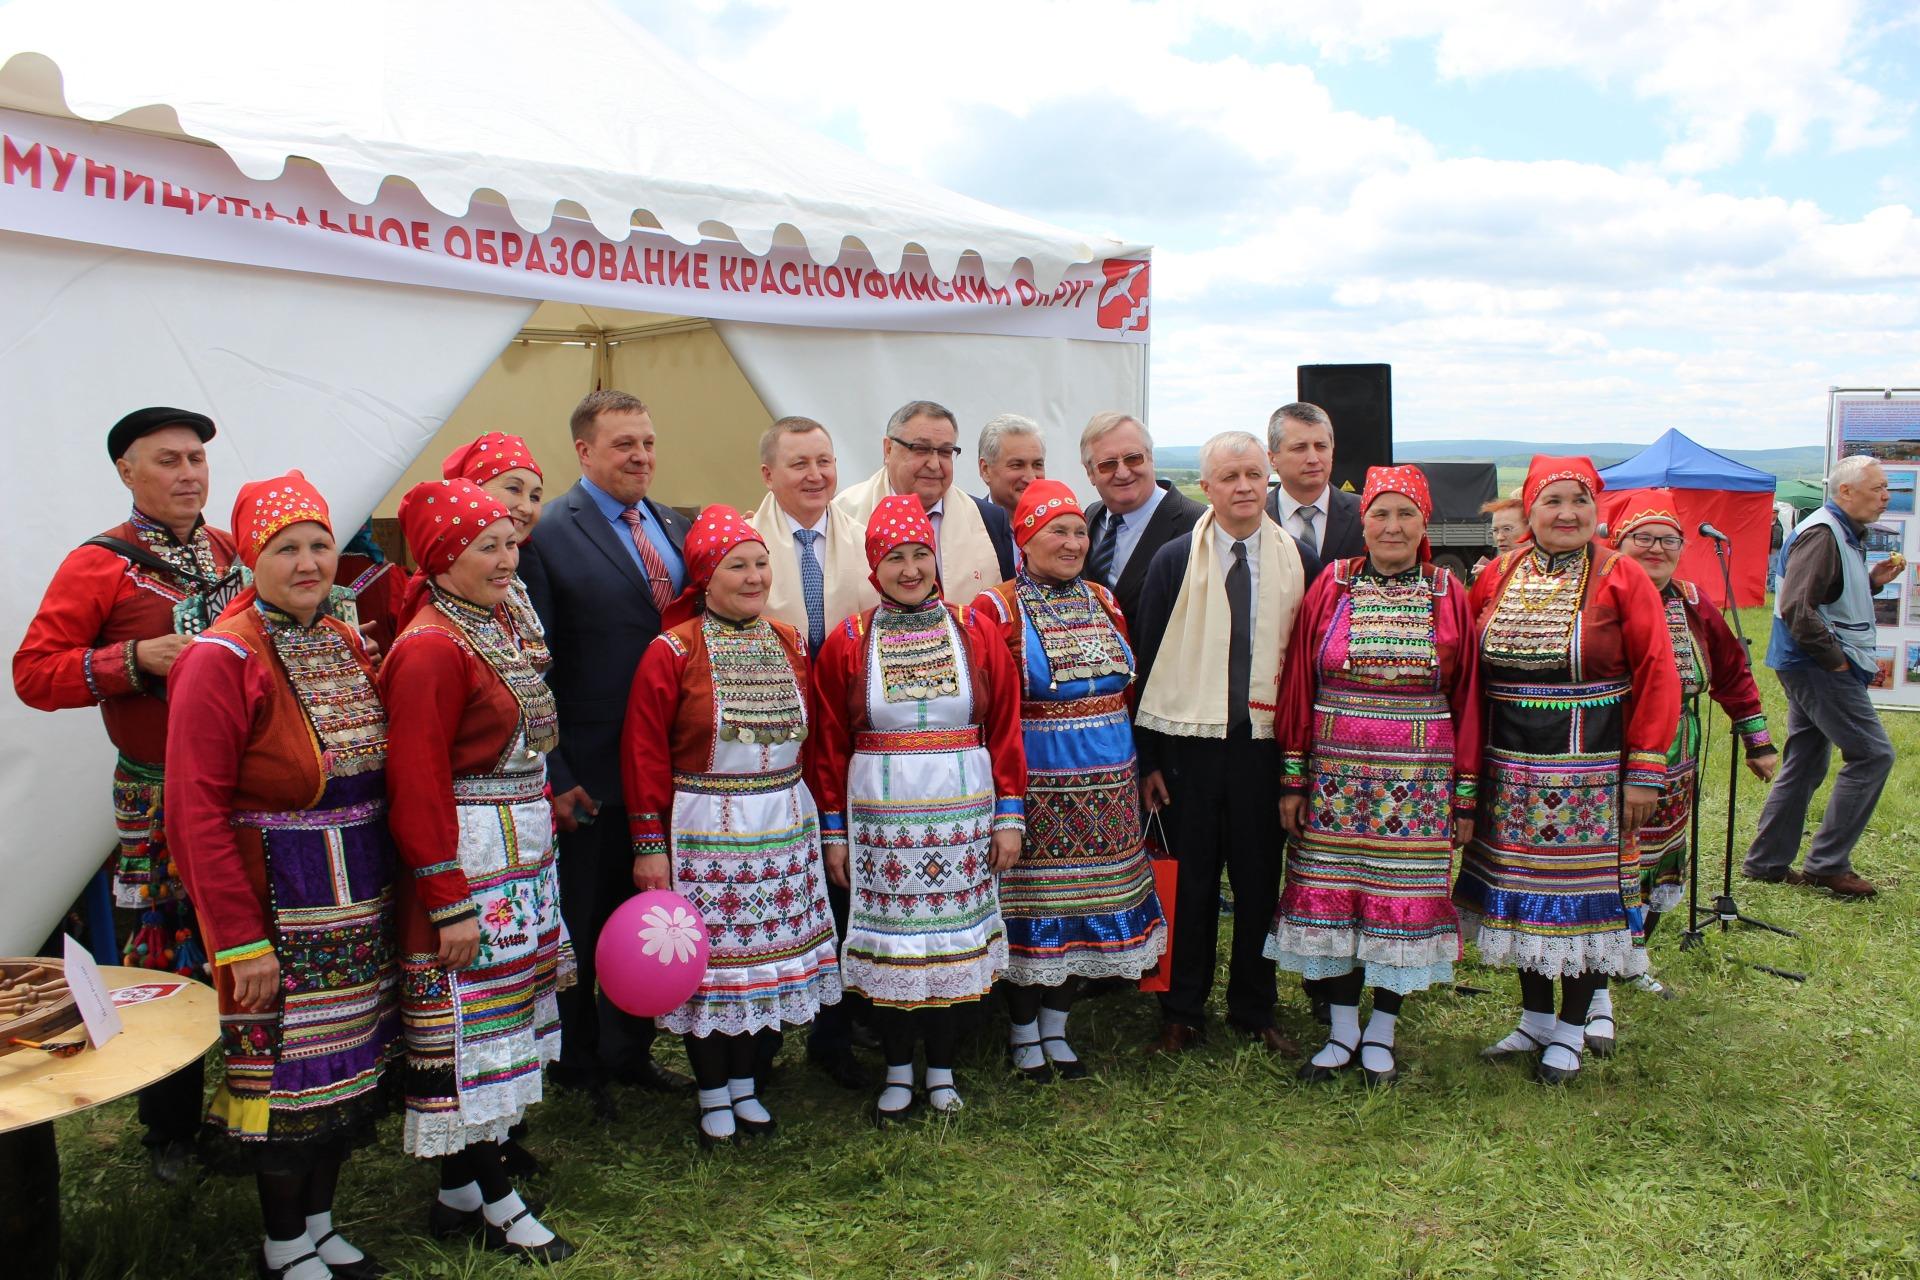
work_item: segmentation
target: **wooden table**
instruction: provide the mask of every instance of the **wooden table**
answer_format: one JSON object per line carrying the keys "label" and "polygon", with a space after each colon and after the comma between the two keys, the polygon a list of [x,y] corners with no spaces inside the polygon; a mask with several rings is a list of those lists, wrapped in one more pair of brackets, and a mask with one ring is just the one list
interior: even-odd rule
{"label": "wooden table", "polygon": [[[59,1253],[59,1161],[52,1120],[129,1095],[200,1058],[219,1036],[215,992],[202,983],[151,970],[106,966],[100,972],[109,990],[147,983],[182,983],[181,988],[162,999],[119,1008],[124,1029],[99,1050],[90,1047],[67,1059],[23,1047],[0,1057],[0,1255],[9,1259],[9,1273],[22,1278],[55,1274]],[[61,1041],[84,1037],[84,1027],[77,1026],[54,1037]]]}

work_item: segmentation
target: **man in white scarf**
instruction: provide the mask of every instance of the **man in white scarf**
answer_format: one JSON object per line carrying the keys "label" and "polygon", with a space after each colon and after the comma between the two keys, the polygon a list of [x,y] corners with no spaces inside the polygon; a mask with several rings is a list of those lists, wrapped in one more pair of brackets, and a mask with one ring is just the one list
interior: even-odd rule
{"label": "man in white scarf", "polygon": [[1282,766],[1273,736],[1275,702],[1292,623],[1307,582],[1299,546],[1264,512],[1268,461],[1261,441],[1247,432],[1217,434],[1201,448],[1201,486],[1211,507],[1190,532],[1162,545],[1148,568],[1133,633],[1141,691],[1135,728],[1146,807],[1163,816],[1168,842],[1179,864],[1170,988],[1161,996],[1163,1029],[1151,1052],[1179,1053],[1204,1039],[1205,1009],[1215,971],[1220,877],[1224,867],[1233,889],[1234,921],[1227,993],[1227,1024],[1279,1053],[1298,1053],[1297,1046],[1274,1026],[1275,970],[1261,949],[1278,897],[1284,843],[1275,799]]}
{"label": "man in white scarf", "polygon": [[1010,519],[1005,512],[990,502],[967,495],[954,484],[954,464],[960,453],[957,424],[951,411],[933,401],[915,400],[895,411],[886,426],[881,469],[866,481],[843,492],[833,505],[862,531],[874,509],[885,496],[915,494],[931,519],[939,545],[935,549],[943,595],[950,601],[963,604],[1014,575],[1014,553]]}
{"label": "man in white scarf", "polygon": [[824,425],[810,418],[789,415],[774,422],[763,435],[760,446],[762,478],[768,493],[749,519],[766,540],[773,577],[765,615],[792,625],[807,642],[810,656],[816,654],[826,632],[842,620],[879,602],[869,579],[863,541],[865,527],[842,516],[832,504],[838,487],[834,442]]}

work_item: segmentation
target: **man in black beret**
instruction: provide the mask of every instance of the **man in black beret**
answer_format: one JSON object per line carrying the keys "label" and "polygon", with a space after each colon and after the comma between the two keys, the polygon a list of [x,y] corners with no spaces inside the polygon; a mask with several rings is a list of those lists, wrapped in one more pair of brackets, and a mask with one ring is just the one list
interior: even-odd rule
{"label": "man in black beret", "polygon": [[[161,806],[167,721],[166,678],[184,646],[218,614],[238,583],[231,535],[208,527],[201,517],[209,486],[205,445],[217,430],[210,417],[191,411],[156,406],[130,413],[108,431],[108,452],[134,503],[130,519],[74,549],[57,570],[12,664],[15,689],[22,702],[44,711],[97,705],[119,755],[112,785],[119,842],[111,872],[125,964],[204,977],[206,960],[182,886],[167,857]],[[141,1092],[138,1106],[157,1175],[169,1183],[183,1177],[202,1115],[202,1067],[197,1062]]]}

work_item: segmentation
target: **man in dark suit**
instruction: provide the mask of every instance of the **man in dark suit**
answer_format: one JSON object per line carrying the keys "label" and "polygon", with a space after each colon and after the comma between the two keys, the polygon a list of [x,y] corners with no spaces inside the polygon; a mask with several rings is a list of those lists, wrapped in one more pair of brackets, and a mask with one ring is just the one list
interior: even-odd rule
{"label": "man in dark suit", "polygon": [[1323,564],[1364,553],[1358,496],[1334,489],[1330,484],[1334,453],[1334,431],[1329,416],[1319,406],[1298,401],[1283,406],[1270,417],[1267,434],[1268,459],[1280,482],[1268,494],[1266,512]]}
{"label": "man in dark suit", "polygon": [[1082,433],[1079,452],[1089,480],[1101,498],[1086,509],[1091,548],[1086,574],[1112,589],[1130,626],[1134,620],[1148,566],[1161,546],[1171,539],[1190,531],[1206,508],[1183,495],[1168,482],[1156,480],[1152,439],[1143,422],[1120,411],[1095,414]]}
{"label": "man in dark suit", "polygon": [[646,405],[627,393],[607,389],[586,396],[572,414],[571,431],[583,478],[548,508],[534,544],[522,548],[521,570],[554,658],[547,677],[558,707],[560,740],[548,760],[559,843],[558,869],[562,904],[578,967],[578,983],[560,996],[563,1055],[552,1071],[556,1085],[587,1090],[604,1112],[608,1079],[663,1090],[692,1084],[652,1060],[653,1022],[626,1014],[595,996],[594,946],[610,912],[635,892],[628,822],[622,795],[619,745],[629,691],[641,655],[659,632],[661,612],[685,585],[681,548],[690,524],[683,516],[646,497],[653,477],[655,434]]}

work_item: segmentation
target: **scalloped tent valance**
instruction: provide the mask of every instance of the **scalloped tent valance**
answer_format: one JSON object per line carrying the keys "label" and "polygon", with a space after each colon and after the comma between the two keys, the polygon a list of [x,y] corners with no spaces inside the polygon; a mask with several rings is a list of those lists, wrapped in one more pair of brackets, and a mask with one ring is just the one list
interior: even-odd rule
{"label": "scalloped tent valance", "polygon": [[735,239],[752,254],[801,243],[824,266],[854,240],[887,272],[915,247],[944,280],[972,253],[996,286],[1024,261],[1040,289],[1049,289],[1072,264],[1141,253],[1145,247],[1069,231],[932,186],[786,121],[704,74],[601,0],[551,0],[536,7],[499,0],[340,0],[316,7],[262,4],[255,0],[89,0],[17,0],[0,8],[0,105],[212,142],[250,178],[270,181],[295,157],[316,162],[346,198],[368,204],[391,177],[409,181],[440,212],[462,216],[475,201],[501,200],[524,230],[543,232],[556,214],[585,218],[608,238],[624,239],[632,227],[656,228],[688,245],[715,236]]}

